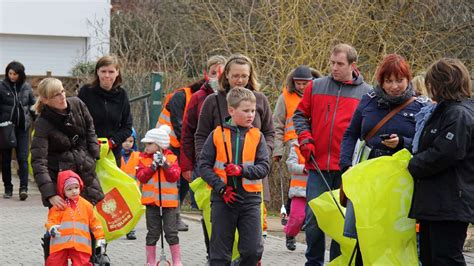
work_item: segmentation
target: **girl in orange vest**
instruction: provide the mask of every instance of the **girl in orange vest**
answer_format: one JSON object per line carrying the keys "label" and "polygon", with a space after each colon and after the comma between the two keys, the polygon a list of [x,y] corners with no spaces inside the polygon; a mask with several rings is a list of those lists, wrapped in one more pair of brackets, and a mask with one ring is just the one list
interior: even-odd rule
{"label": "girl in orange vest", "polygon": [[[178,206],[178,193],[177,182],[180,176],[180,169],[176,157],[168,148],[170,144],[170,137],[171,127],[164,125],[157,128],[151,129],[145,135],[141,142],[146,144],[145,151],[140,154],[138,168],[136,174],[137,178],[142,184],[142,204],[146,205],[146,223],[148,232],[146,238],[146,249],[147,265],[156,265],[156,244],[160,237],[160,232],[164,231],[166,240],[170,247],[173,265],[181,265],[181,260],[178,233],[176,222],[176,210]],[[162,215],[159,214],[162,209]]]}
{"label": "girl in orange vest", "polygon": [[[136,132],[134,128],[132,128],[132,135],[127,138],[122,144],[122,154],[120,168],[123,171],[128,175],[134,179],[137,180],[136,176],[136,172],[138,164],[139,156],[140,153],[135,150],[137,150],[136,139]],[[135,228],[125,235],[128,240],[134,240],[137,238]]]}
{"label": "girl in orange vest", "polygon": [[69,257],[74,265],[92,265],[89,261],[92,254],[91,239],[91,231],[96,239],[96,246],[101,247],[104,251],[105,245],[104,232],[100,222],[94,214],[92,204],[79,195],[84,186],[80,177],[71,170],[59,172],[58,176],[57,189],[59,196],[65,200],[67,206],[63,211],[54,206],[49,210],[46,228],[51,235],[50,248],[50,254],[46,261],[46,265],[67,265]]}
{"label": "girl in orange vest", "polygon": [[305,159],[301,154],[297,141],[292,146],[286,163],[291,176],[290,186],[288,195],[291,200],[291,206],[288,221],[284,229],[286,236],[286,247],[292,251],[296,249],[296,244],[295,237],[300,231],[305,219],[306,195],[306,186],[308,174],[305,168]]}

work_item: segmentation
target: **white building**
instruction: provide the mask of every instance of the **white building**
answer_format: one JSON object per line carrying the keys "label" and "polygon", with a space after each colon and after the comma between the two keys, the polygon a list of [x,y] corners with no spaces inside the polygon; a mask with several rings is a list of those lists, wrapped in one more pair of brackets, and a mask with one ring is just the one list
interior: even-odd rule
{"label": "white building", "polygon": [[4,73],[5,65],[14,60],[19,61],[25,65],[27,75],[43,75],[50,70],[54,76],[71,76],[70,70],[79,62],[94,61],[99,57],[109,52],[110,12],[111,7],[110,0],[0,0],[0,75]]}

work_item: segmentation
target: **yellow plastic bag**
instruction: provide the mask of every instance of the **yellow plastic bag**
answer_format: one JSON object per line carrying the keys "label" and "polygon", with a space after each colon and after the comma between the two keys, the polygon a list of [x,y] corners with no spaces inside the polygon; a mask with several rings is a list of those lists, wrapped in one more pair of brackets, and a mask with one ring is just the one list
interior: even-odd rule
{"label": "yellow plastic bag", "polygon": [[369,265],[418,265],[415,225],[415,220],[407,218],[410,207],[413,191],[413,180],[407,169],[411,155],[409,151],[405,149],[391,156],[385,156],[362,162],[345,173],[342,178],[346,195],[352,201],[355,211],[357,232],[364,264]]}
{"label": "yellow plastic bag", "polygon": [[145,208],[141,203],[141,193],[135,180],[117,167],[113,153],[109,149],[106,139],[99,139],[102,144],[100,148],[100,158],[96,164],[96,172],[105,195],[105,198],[95,206],[96,215],[102,223],[103,228],[105,233],[105,237],[108,242],[124,235],[132,230],[137,224],[144,212]]}
{"label": "yellow plastic bag", "polygon": [[[311,209],[316,216],[317,222],[322,231],[328,235],[338,243],[339,243],[341,250],[341,255],[330,262],[329,265],[343,265],[347,266],[356,243],[355,239],[353,239],[343,236],[343,230],[344,220],[336,205],[329,192],[326,192],[308,203]],[[337,201],[339,201],[339,190],[332,190],[333,194]],[[342,211],[345,215],[345,208],[341,206]],[[354,258],[352,264],[355,265]]]}

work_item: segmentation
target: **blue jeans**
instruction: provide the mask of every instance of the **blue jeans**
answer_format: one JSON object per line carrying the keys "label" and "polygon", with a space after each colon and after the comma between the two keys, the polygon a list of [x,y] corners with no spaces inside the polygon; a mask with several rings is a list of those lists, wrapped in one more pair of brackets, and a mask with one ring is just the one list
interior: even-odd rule
{"label": "blue jeans", "polygon": [[[18,173],[20,180],[20,188],[24,188],[27,189],[28,185],[28,164],[27,160],[28,154],[29,138],[28,131],[23,130],[21,129],[15,128],[16,138],[17,138],[16,155],[19,167]],[[2,150],[2,179],[4,184],[5,190],[12,190],[13,188],[11,172],[12,148],[7,150]]]}
{"label": "blue jeans", "polygon": [[344,224],[344,230],[343,235],[347,237],[357,239],[356,222],[355,213],[354,208],[352,203],[348,198],[347,200],[347,204],[345,217]]}
{"label": "blue jeans", "polygon": [[[305,216],[305,229],[307,248],[305,254],[307,261],[305,265],[324,265],[325,241],[325,235],[318,225],[315,216],[309,206],[310,205],[306,205]],[[326,185],[323,180],[315,170],[310,170],[308,178],[306,191],[307,203],[313,199],[316,198],[328,190]],[[333,189],[339,188],[341,184],[341,171],[324,171],[323,174],[329,185]],[[333,240],[331,243],[330,252],[330,261],[340,255],[340,248],[338,243]]]}

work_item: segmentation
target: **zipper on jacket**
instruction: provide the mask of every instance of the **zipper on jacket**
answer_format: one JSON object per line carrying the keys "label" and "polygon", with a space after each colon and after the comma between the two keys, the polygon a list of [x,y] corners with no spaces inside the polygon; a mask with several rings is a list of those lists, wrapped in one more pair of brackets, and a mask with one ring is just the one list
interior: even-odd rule
{"label": "zipper on jacket", "polygon": [[[237,166],[238,164],[239,153],[240,137],[240,131],[238,127],[239,126],[236,126],[237,132],[236,140],[235,151],[234,162]],[[237,189],[236,179],[234,175],[232,178],[233,179],[234,189]]]}
{"label": "zipper on jacket", "polygon": [[330,129],[329,137],[328,152],[327,169],[329,172],[330,167],[331,151],[331,146],[333,134],[333,130],[335,122],[336,115],[339,101],[342,88],[342,85],[339,86],[338,94],[336,100],[335,109],[333,115],[331,124]]}
{"label": "zipper on jacket", "polygon": [[329,121],[328,120],[329,115],[330,111],[330,103],[328,103],[327,107],[327,111],[325,117],[325,122]]}
{"label": "zipper on jacket", "polygon": [[[104,99],[105,115],[105,119],[104,123],[107,123],[108,119],[108,110],[107,101],[108,100]],[[105,136],[103,136],[109,138],[109,132],[108,132],[109,130],[107,126],[105,127],[106,129]]]}

